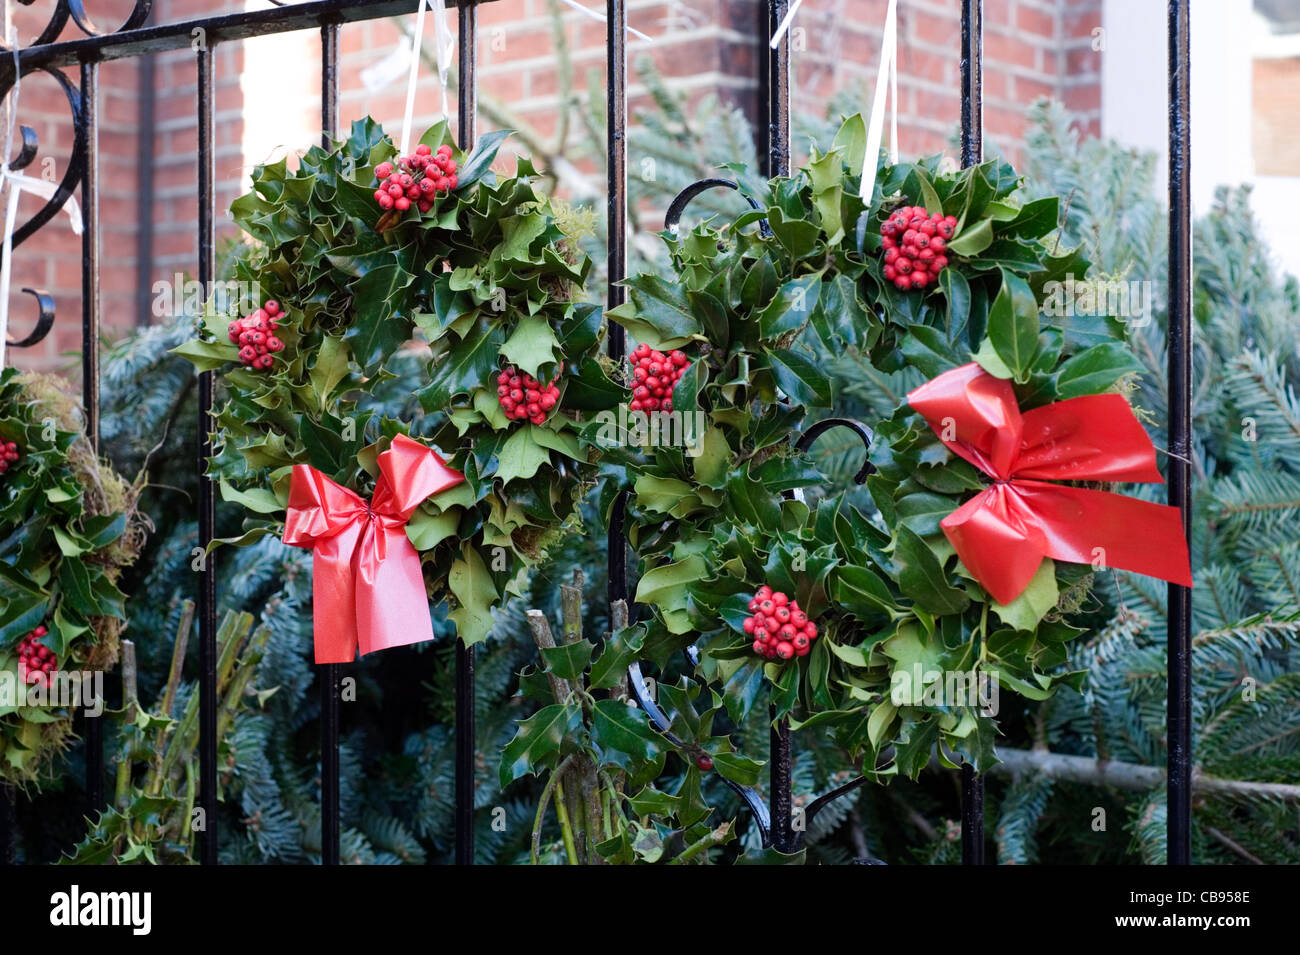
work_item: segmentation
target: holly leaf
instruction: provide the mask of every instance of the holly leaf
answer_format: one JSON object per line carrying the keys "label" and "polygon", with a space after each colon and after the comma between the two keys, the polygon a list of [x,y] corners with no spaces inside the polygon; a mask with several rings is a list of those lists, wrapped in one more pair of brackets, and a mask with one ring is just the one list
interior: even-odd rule
{"label": "holly leaf", "polygon": [[500,354],[526,374],[537,377],[542,367],[557,362],[561,353],[559,340],[546,320],[538,316],[530,316],[522,319],[500,349]]}
{"label": "holly leaf", "polygon": [[577,706],[565,704],[554,704],[543,707],[530,717],[520,722],[515,737],[503,748],[499,772],[499,782],[503,788],[524,775],[533,774],[544,768],[555,768],[565,740],[578,736],[582,729],[581,709]]}
{"label": "holly leaf", "polygon": [[969,599],[964,592],[949,584],[938,559],[922,539],[904,525],[897,528],[897,545],[895,551],[900,567],[898,583],[903,592],[924,610],[941,615],[960,613],[969,605]]}
{"label": "holly leaf", "polygon": [[801,404],[825,407],[829,406],[832,400],[829,382],[824,371],[816,367],[809,359],[798,353],[787,349],[769,349],[765,352],[772,363],[773,372],[781,389],[794,400]]}
{"label": "holly leaf", "polygon": [[1048,611],[1055,607],[1059,598],[1059,590],[1056,578],[1054,561],[1045,557],[1024,591],[1008,604],[1004,605],[990,601],[991,608],[1003,622],[1017,631],[1033,631]]}
{"label": "holly leaf", "polygon": [[1062,364],[1055,375],[1057,392],[1061,399],[1103,393],[1124,375],[1143,371],[1143,367],[1126,345],[1119,342],[1111,342],[1085,349]]}
{"label": "holly leaf", "polygon": [[462,546],[461,555],[452,565],[447,576],[448,588],[457,601],[457,607],[448,613],[448,617],[456,623],[458,636],[467,647],[485,640],[492,625],[491,609],[499,597],[490,573],[469,541]]}
{"label": "holly leaf", "polygon": [[514,130],[505,129],[488,132],[478,139],[470,156],[458,169],[456,192],[463,192],[482,178],[490,169],[502,144]]}
{"label": "holly leaf", "polygon": [[371,373],[401,345],[410,339],[411,327],[411,316],[395,314],[394,304],[404,300],[402,293],[415,277],[396,263],[371,269],[351,286],[355,310],[355,319],[343,336],[367,375]]}
{"label": "holly leaf", "polygon": [[605,761],[634,774],[646,763],[664,751],[666,739],[653,729],[641,709],[618,700],[605,699],[596,701],[592,711],[592,737],[600,747]]}
{"label": "holly leaf", "polygon": [[989,312],[987,335],[994,350],[1018,383],[1027,382],[1037,349],[1039,328],[1037,303],[1027,283],[1014,273],[1003,270],[1001,287]]}
{"label": "holly leaf", "polygon": [[533,477],[541,465],[549,462],[549,451],[537,442],[532,426],[518,428],[509,438],[498,454],[498,468],[497,477],[504,485],[515,479],[525,479]]}

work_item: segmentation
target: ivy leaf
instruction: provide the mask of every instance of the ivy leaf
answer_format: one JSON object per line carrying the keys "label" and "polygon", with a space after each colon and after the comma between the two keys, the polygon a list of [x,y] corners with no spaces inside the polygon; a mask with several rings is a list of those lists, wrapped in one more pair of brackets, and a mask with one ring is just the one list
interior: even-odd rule
{"label": "ivy leaf", "polygon": [[457,634],[467,647],[485,640],[492,625],[491,609],[498,599],[498,594],[490,573],[469,541],[462,546],[461,555],[452,565],[447,576],[448,587],[459,605],[447,615],[457,624]]}
{"label": "ivy leaf", "polygon": [[520,722],[515,736],[503,749],[499,772],[499,782],[503,788],[512,782],[530,773],[535,774],[542,768],[555,768],[565,740],[578,736],[582,729],[581,709],[576,706],[564,704],[554,704],[543,707],[530,717]]}
{"label": "ivy leaf", "polygon": [[811,361],[800,354],[786,349],[770,349],[765,352],[772,363],[773,372],[781,389],[794,400],[801,404],[826,407],[831,404],[831,391],[825,372],[817,368]]}
{"label": "ivy leaf", "polygon": [[522,319],[500,349],[500,354],[527,374],[536,377],[542,367],[556,362],[560,353],[560,342],[546,320],[538,316],[529,316]]}
{"label": "ivy leaf", "polygon": [[932,613],[943,615],[961,613],[969,604],[969,599],[964,592],[950,585],[936,556],[919,536],[901,524],[897,530],[897,544],[895,555],[900,563],[899,586],[906,595],[914,600],[919,607]]}

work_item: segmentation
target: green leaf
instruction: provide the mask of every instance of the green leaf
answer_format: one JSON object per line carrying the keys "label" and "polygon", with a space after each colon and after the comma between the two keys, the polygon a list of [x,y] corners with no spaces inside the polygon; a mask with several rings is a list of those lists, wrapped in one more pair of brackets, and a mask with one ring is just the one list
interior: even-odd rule
{"label": "green leaf", "polygon": [[467,647],[485,640],[492,625],[491,610],[499,598],[490,573],[470,541],[466,541],[462,547],[461,556],[452,565],[447,575],[448,588],[456,599],[458,606],[447,615],[456,623],[458,636]]}
{"label": "green leaf", "polygon": [[532,478],[540,466],[549,462],[549,451],[537,442],[532,425],[520,428],[513,433],[502,448],[498,455],[498,469],[497,476],[504,484],[516,479]]}
{"label": "green leaf", "polygon": [[421,507],[406,524],[406,531],[408,538],[417,551],[421,552],[433,549],[438,543],[455,535],[459,526],[461,514],[455,510],[446,511],[432,515]]}
{"label": "green leaf", "polygon": [[585,638],[571,643],[567,643],[551,648],[544,648],[539,651],[550,673],[567,680],[576,680],[582,676],[591,660],[595,645]]}
{"label": "green leaf", "polygon": [[1004,623],[1018,631],[1033,631],[1045,614],[1056,606],[1059,598],[1059,591],[1056,579],[1054,562],[1049,558],[1044,558],[1037,571],[1023,592],[1008,604],[1002,605],[990,600],[990,607]]}
{"label": "green leaf", "polygon": [[666,739],[652,728],[641,708],[613,699],[597,700],[592,710],[592,737],[600,747],[605,761],[634,773],[643,765],[664,750]]}
{"label": "green leaf", "polygon": [[364,371],[369,375],[400,346],[410,339],[411,332],[411,315],[396,315],[395,304],[403,302],[406,298],[401,293],[412,283],[414,276],[395,263],[372,269],[351,285],[356,318],[343,335]]}
{"label": "green leaf", "polygon": [[237,351],[230,343],[205,342],[198,340],[191,340],[171,349],[170,353],[182,356],[194,364],[198,371],[206,371],[218,369],[238,358]]}
{"label": "green leaf", "polygon": [[499,772],[500,785],[504,787],[527,774],[535,774],[542,768],[554,768],[558,763],[558,757],[566,740],[577,735],[582,729],[581,710],[577,706],[554,704],[543,707],[530,717],[520,722],[516,735],[503,749]]}
{"label": "green leaf", "polygon": [[429,383],[417,392],[422,406],[427,411],[444,410],[456,395],[469,393],[483,386],[496,367],[504,332],[498,324],[480,320],[436,367]]}
{"label": "green leaf", "polygon": [[950,585],[947,580],[938,559],[922,539],[906,527],[900,525],[897,529],[897,544],[895,555],[900,564],[898,583],[904,593],[915,601],[918,606],[929,612],[942,615],[960,613],[969,605],[969,599],[964,592]]}
{"label": "green leaf", "polygon": [[500,354],[527,374],[536,377],[543,366],[553,364],[558,361],[561,354],[560,342],[546,320],[538,316],[530,316],[522,319],[509,337],[501,346]]}
{"label": "green leaf", "polygon": [[618,685],[626,676],[627,668],[639,658],[646,634],[645,625],[636,625],[613,632],[604,643],[600,656],[592,663],[589,678],[589,686],[593,689],[609,689]]}
{"label": "green leaf", "polygon": [[1002,270],[1002,284],[990,310],[988,322],[988,337],[995,352],[1019,383],[1027,381],[1037,352],[1039,328],[1037,303],[1027,283],[1014,273]]}
{"label": "green leaf", "polygon": [[821,284],[821,271],[789,281],[782,286],[772,300],[758,315],[759,330],[763,339],[770,339],[800,328],[808,322],[818,301]]}
{"label": "green leaf", "polygon": [[770,349],[765,352],[772,363],[773,372],[781,389],[796,402],[810,406],[829,407],[832,401],[830,386],[825,372],[814,365],[809,359],[798,353],[785,349]]}
{"label": "green leaf", "polygon": [[987,249],[992,242],[993,234],[991,219],[986,218],[981,220],[946,244],[949,253],[972,258]]}
{"label": "green leaf", "polygon": [[313,390],[319,398],[318,409],[324,411],[336,386],[348,376],[350,357],[348,348],[340,338],[328,335],[323,338],[310,372],[309,376]]}
{"label": "green leaf", "polygon": [[844,120],[833,141],[832,150],[840,149],[843,163],[851,170],[860,170],[864,164],[867,139],[866,123],[861,113],[855,113]]}
{"label": "green leaf", "polygon": [[488,132],[478,139],[470,156],[458,168],[456,192],[463,192],[482,178],[490,169],[502,144],[514,130],[505,129]]}
{"label": "green leaf", "polygon": [[1055,195],[1028,202],[1019,211],[1018,215],[1000,229],[1001,232],[1029,239],[1040,238],[1058,227],[1059,213],[1059,199]]}
{"label": "green leaf", "polygon": [[1056,373],[1056,385],[1058,394],[1062,399],[1105,392],[1124,375],[1143,371],[1143,367],[1126,345],[1119,342],[1111,342],[1091,347],[1077,354],[1062,364]]}
{"label": "green leaf", "polygon": [[235,488],[223,477],[219,482],[221,495],[223,500],[239,504],[256,513],[265,514],[273,514],[284,510],[284,506],[279,500],[273,491],[268,488],[251,488],[246,491],[241,491]]}
{"label": "green leaf", "polygon": [[743,786],[753,786],[758,783],[760,771],[765,764],[748,758],[736,753],[715,753],[711,755],[715,768],[724,778]]}

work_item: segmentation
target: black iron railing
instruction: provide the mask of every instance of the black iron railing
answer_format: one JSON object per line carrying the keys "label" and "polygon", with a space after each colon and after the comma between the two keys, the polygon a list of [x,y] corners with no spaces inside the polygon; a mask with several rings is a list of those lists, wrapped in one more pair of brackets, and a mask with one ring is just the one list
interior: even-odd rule
{"label": "black iron railing", "polygon": [[[153,0],[137,0],[127,21],[115,31],[104,32],[89,20],[79,0],[56,0],[52,17],[33,45],[0,56],[0,95],[7,95],[19,74],[45,71],[63,85],[76,135],[71,160],[56,195],[14,234],[15,247],[49,221],[80,185],[85,228],[83,243],[82,372],[88,434],[99,448],[100,233],[97,159],[99,63],[190,47],[195,36],[204,37],[196,53],[198,145],[198,278],[209,289],[214,279],[215,200],[213,154],[213,53],[220,44],[271,34],[316,28],[321,38],[323,140],[327,143],[339,128],[339,31],[344,24],[413,13],[417,0],[321,0],[255,11],[147,26]],[[1170,501],[1187,513],[1190,501],[1191,382],[1188,0],[1168,0],[1170,153],[1169,384]],[[1169,585],[1168,799],[1169,863],[1190,862],[1191,725],[1190,716],[1190,590]],[[607,0],[608,304],[613,308],[625,301],[627,204],[627,93],[626,0]],[[215,553],[206,558],[198,586],[200,682],[200,801],[204,822],[199,841],[202,862],[217,863],[216,599],[219,561]],[[455,859],[460,865],[474,862],[474,651],[459,644],[456,652]],[[790,43],[789,37],[759,60],[759,130],[768,175],[787,175],[790,169]],[[320,666],[322,863],[339,863],[339,690],[342,664]],[[772,727],[768,805],[754,792],[743,793],[768,844],[787,853],[799,847],[801,835],[792,825],[791,742],[788,723],[778,722]],[[981,0],[961,0],[961,158],[964,166],[982,160]],[[476,123],[476,7],[489,0],[441,0],[459,11],[458,139],[463,149],[473,145]],[[216,530],[214,485],[203,476],[211,446],[212,372],[199,375],[199,544],[206,550]],[[984,862],[983,780],[967,765],[962,768],[963,863]],[[609,601],[629,599],[623,498],[611,516],[608,541]],[[100,721],[85,720],[86,790],[92,811],[104,805],[104,769]],[[30,290],[41,307],[35,330],[12,345],[29,348],[47,336],[53,323],[52,299],[41,290]],[[768,0],[757,28],[770,36],[787,13],[787,0]],[[626,355],[623,329],[609,326],[608,356],[618,362]],[[804,817],[863,782],[858,778],[813,801]],[[12,168],[30,163],[35,154],[34,132],[24,129],[24,151]],[[79,88],[60,71],[75,66],[81,71]],[[70,20],[83,36],[60,40]],[[811,441],[823,427],[844,422],[826,422],[809,430],[801,440]],[[633,672],[633,688],[644,690],[639,671]]]}

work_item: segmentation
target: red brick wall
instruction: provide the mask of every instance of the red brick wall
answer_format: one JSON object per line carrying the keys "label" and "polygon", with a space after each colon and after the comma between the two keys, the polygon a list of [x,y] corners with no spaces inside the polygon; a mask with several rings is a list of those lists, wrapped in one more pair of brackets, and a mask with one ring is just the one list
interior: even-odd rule
{"label": "red brick wall", "polygon": [[[1092,30],[1100,26],[1101,0],[984,0],[985,129],[987,138],[1015,161],[1026,107],[1037,96],[1055,96],[1077,112],[1083,128],[1096,134],[1100,125],[1100,54],[1092,50]],[[567,125],[569,145],[580,138],[589,80],[603,89],[605,25],[547,0],[498,0],[480,7],[479,61],[483,127],[507,123],[531,130],[548,152],[556,149],[560,98],[551,8],[563,10],[563,34],[574,69],[576,105]],[[759,0],[628,0],[629,24],[655,38],[653,43],[631,40],[629,62],[649,53],[672,87],[694,99],[712,93],[755,116],[758,62],[765,52]],[[136,253],[138,234],[138,61],[120,61],[102,66],[100,153],[104,325],[110,336],[153,316],[138,307]],[[195,55],[188,49],[157,56],[151,216],[154,224],[151,282],[197,272]],[[900,151],[905,155],[947,149],[959,122],[959,0],[900,0]],[[865,109],[873,86],[887,0],[805,0],[792,32],[795,111],[823,113],[835,91],[854,90]],[[80,341],[80,244],[61,217],[18,249],[13,284],[46,287],[58,297],[57,332],[35,349],[14,353],[14,363],[48,368],[74,366]],[[301,142],[246,143],[240,73],[265,41],[222,45],[216,52],[216,163],[220,235],[235,234],[224,212],[245,184],[248,172],[273,146],[300,150],[315,141],[315,133],[300,135]],[[404,105],[404,78],[374,92],[363,89],[359,74],[392,51],[401,34],[393,20],[347,25],[342,32],[343,122],[371,113],[397,135]],[[41,157],[52,156],[61,175],[72,138],[71,122],[51,81],[24,82],[20,121],[36,127],[42,141]],[[319,62],[312,42],[306,62],[284,62],[283,83],[251,95],[281,97],[286,110],[301,110],[299,128],[318,129]],[[237,0],[156,0],[153,23],[244,9]],[[441,110],[436,78],[426,69],[417,100],[416,129],[433,121]],[[29,42],[48,16],[49,0],[36,0],[32,7],[15,6],[22,42]],[[131,0],[98,0],[93,13],[104,27],[122,22]],[[10,309],[15,336],[29,328],[34,309],[19,293]],[[633,68],[628,98],[633,112],[648,99]],[[432,16],[427,17],[425,42],[432,49]],[[35,200],[23,199],[25,215],[36,208]],[[70,24],[63,38],[78,35]]]}

